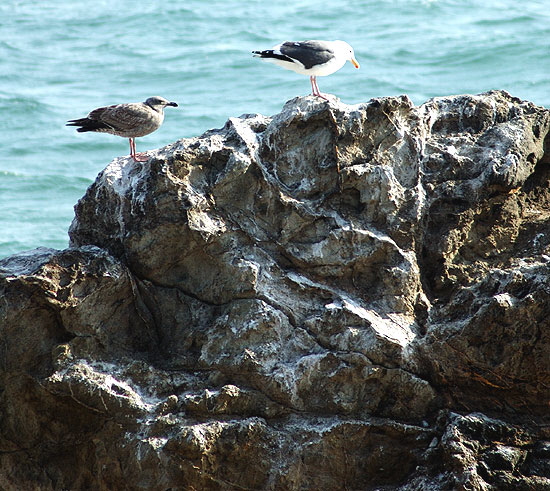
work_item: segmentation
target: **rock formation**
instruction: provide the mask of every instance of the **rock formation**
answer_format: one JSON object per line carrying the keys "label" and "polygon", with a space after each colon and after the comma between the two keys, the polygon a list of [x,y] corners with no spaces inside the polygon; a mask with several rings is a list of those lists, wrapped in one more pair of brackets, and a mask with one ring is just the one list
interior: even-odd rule
{"label": "rock formation", "polygon": [[406,96],[382,98],[354,106],[308,97],[291,99],[277,116],[244,115],[200,137],[180,140],[157,151],[148,163],[116,158],[99,176],[76,206],[68,250],[39,249],[0,260],[0,415],[0,489],[80,489],[213,490],[222,489],[329,490],[550,489],[550,138],[550,111],[497,90],[483,94],[437,98],[415,107]]}

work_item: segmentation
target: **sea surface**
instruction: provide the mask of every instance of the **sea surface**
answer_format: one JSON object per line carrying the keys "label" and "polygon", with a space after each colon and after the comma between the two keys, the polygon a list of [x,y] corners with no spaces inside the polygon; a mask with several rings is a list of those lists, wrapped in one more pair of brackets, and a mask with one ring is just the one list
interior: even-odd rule
{"label": "sea surface", "polygon": [[356,71],[349,62],[340,72],[319,79],[320,90],[337,95],[344,103],[355,104],[377,97],[406,94],[418,105],[432,97],[499,89],[550,108],[550,5],[548,0],[535,1],[461,0],[376,0],[326,1],[300,0],[281,2],[218,0],[152,1],[118,0],[87,2],[71,0],[26,1],[5,0],[0,3],[0,257],[41,246],[63,249],[68,246],[67,230],[74,216],[73,206],[104,167],[115,157],[129,154],[128,140],[110,135],[78,132],[64,124],[67,120],[86,116],[90,110],[105,105],[143,100],[157,94],[180,104],[179,108],[167,108],[165,123],[157,132],[137,140],[137,151],[161,147],[181,138],[195,136],[222,126],[228,118],[246,113],[277,114],[288,99],[310,93],[309,79],[252,57],[251,50],[266,49],[284,40],[343,39],[352,45],[362,68]]}

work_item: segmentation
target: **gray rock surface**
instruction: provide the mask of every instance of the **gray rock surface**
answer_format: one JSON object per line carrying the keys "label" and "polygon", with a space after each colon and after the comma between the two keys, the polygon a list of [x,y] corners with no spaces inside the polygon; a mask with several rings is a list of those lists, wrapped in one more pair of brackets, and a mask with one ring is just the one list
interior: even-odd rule
{"label": "gray rock surface", "polygon": [[64,251],[42,249],[0,260],[0,489],[405,489],[550,489],[550,234],[550,111],[496,90],[485,94],[437,98],[415,107],[406,96],[376,99],[355,106],[309,97],[291,99],[274,118],[251,114],[229,119],[224,128],[159,149],[148,163],[116,158],[99,176],[78,204],[70,233],[72,247]]}

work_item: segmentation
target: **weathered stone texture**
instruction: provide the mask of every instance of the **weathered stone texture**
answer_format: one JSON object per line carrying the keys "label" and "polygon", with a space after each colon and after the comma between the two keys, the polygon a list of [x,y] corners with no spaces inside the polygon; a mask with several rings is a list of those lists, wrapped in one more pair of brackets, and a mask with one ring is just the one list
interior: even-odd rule
{"label": "weathered stone texture", "polygon": [[39,250],[0,260],[0,408],[0,487],[7,489],[424,489],[550,489],[550,434],[548,416],[550,397],[550,111],[498,91],[434,99],[417,108],[406,96],[383,98],[354,106],[307,97],[292,100],[273,118],[252,114],[230,119],[223,128],[161,148],[148,163],[116,158],[100,175],[77,205],[70,232],[72,247],[64,251]]}

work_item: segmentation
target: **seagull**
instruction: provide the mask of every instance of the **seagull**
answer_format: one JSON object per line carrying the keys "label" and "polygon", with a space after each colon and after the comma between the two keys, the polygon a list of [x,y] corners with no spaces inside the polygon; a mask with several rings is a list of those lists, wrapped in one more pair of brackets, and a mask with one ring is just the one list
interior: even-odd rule
{"label": "seagull", "polygon": [[148,97],[145,102],[120,104],[97,108],[90,112],[87,117],[68,121],[66,126],[78,126],[77,132],[101,132],[129,138],[130,148],[130,156],[137,162],[143,162],[148,160],[144,153],[136,154],[135,138],[144,136],[157,130],[164,121],[164,108],[168,106],[177,107],[177,103],[171,102],[160,96]]}
{"label": "seagull", "polygon": [[286,41],[275,46],[271,49],[262,51],[251,51],[254,55],[287,69],[292,70],[300,74],[309,75],[312,88],[312,94],[321,98],[328,100],[320,91],[317,84],[316,77],[330,75],[343,67],[346,61],[350,61],[355,68],[360,68],[359,64],[355,57],[353,48],[346,42],[339,40],[332,41],[314,40],[307,40],[298,42]]}

